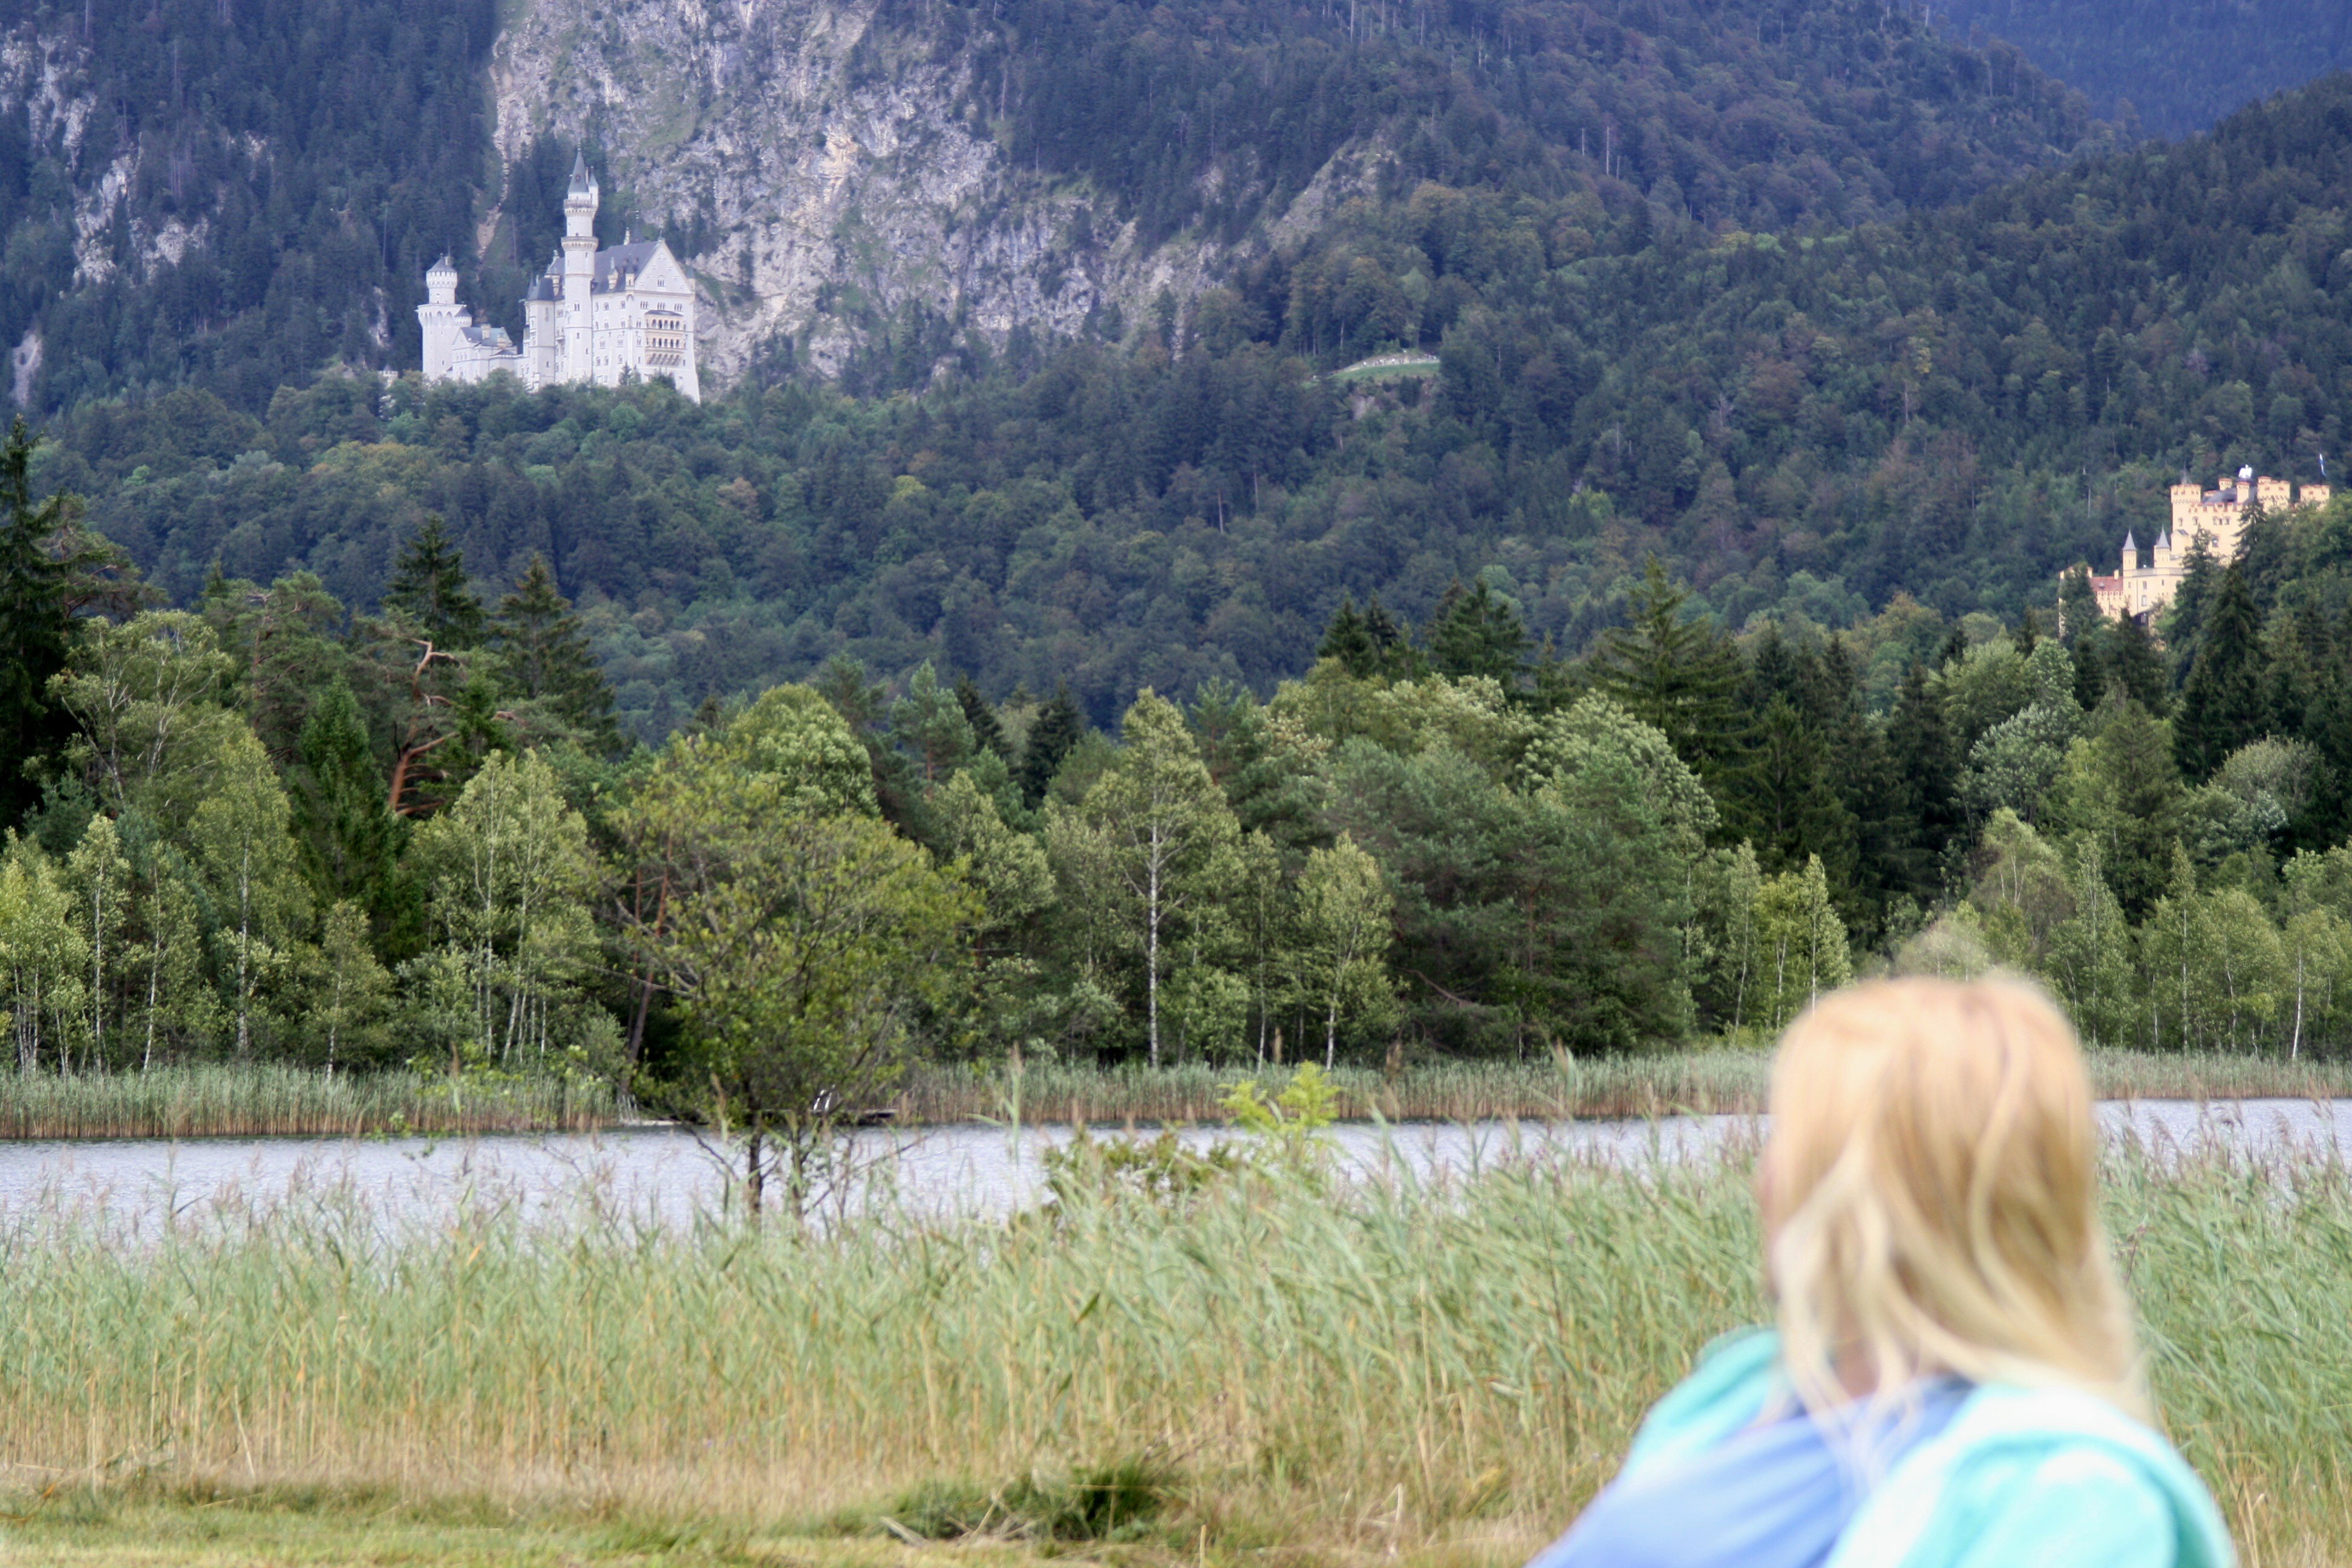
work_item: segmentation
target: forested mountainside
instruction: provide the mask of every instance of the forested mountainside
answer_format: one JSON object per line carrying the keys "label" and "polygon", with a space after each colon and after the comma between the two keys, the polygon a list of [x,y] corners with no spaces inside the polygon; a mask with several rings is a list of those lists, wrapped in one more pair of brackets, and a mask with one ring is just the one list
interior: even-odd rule
{"label": "forested mountainside", "polygon": [[1122,4],[1096,0],[845,5],[792,0],[740,7],[537,0],[499,16],[473,0],[38,0],[0,43],[0,340],[16,348],[18,401],[44,410],[194,382],[248,413],[327,366],[413,367],[422,268],[445,249],[460,261],[464,297],[504,322],[552,242],[559,180],[584,145],[608,193],[603,226],[667,234],[700,279],[712,381],[798,366],[852,374],[853,384],[926,377],[943,356],[1000,347],[1013,331],[1121,338],[1268,247],[1310,236],[1352,202],[1393,208],[1423,181],[1546,201],[1580,190],[1669,226],[1845,224],[1964,197],[2098,142],[2081,103],[2004,47],[1976,52],[1873,0],[1599,0],[1591,4]]}
{"label": "forested mountainside", "polygon": [[[1183,316],[1141,325],[1129,348],[1028,340],[910,396],[869,399],[793,381],[691,406],[662,389],[539,394],[329,378],[251,416],[199,390],[88,406],[58,421],[39,479],[89,495],[92,520],[184,603],[215,570],[259,581],[305,568],[352,605],[372,605],[399,544],[437,510],[485,581],[508,581],[542,550],[589,621],[635,729],[653,738],[708,697],[804,673],[841,652],[890,675],[933,657],[996,693],[1068,683],[1102,723],[1142,684],[1181,693],[1219,676],[1262,690],[1301,668],[1343,594],[1421,622],[1456,578],[1482,580],[1566,654],[1622,616],[1627,585],[1656,550],[1737,629],[1763,615],[1839,628],[1884,614],[2014,618],[2076,560],[2108,564],[2127,527],[2152,538],[2172,479],[2237,468],[2314,479],[2321,453],[2344,451],[2352,353],[2352,78],[2336,77],[2179,145],[2143,147],[1889,224],[1786,238],[1660,226],[1583,186],[1552,199],[1425,184],[1244,269]],[[1318,377],[1314,367],[1392,345],[1421,345],[1434,364]],[[1900,660],[1875,676],[1874,699],[1889,696]]]}
{"label": "forested mountainside", "polygon": [[1976,30],[2013,42],[2037,66],[2087,95],[2103,118],[2122,118],[2127,102],[2132,121],[2150,132],[2175,137],[2206,128],[2244,105],[2352,64],[2352,10],[2334,0],[1952,0],[1935,7],[1941,23],[1963,37]]}

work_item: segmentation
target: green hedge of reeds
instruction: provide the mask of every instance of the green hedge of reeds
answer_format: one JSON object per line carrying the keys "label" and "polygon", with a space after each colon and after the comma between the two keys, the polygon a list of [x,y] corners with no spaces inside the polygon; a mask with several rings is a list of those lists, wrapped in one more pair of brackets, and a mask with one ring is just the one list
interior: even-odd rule
{"label": "green hedge of reeds", "polygon": [[[635,1108],[608,1086],[541,1079],[458,1083],[418,1073],[335,1074],[271,1064],[215,1064],[115,1074],[0,1074],[0,1139],[234,1136],[341,1136],[406,1132],[450,1135],[593,1130],[630,1119]],[[1761,1050],[1711,1047],[1685,1051],[1566,1062],[1427,1063],[1392,1073],[1344,1066],[1334,1075],[1341,1116],[1468,1121],[1494,1119],[1641,1118],[1685,1112],[1744,1114],[1762,1109],[1770,1058]],[[949,1124],[982,1119],[1100,1123],[1221,1121],[1223,1098],[1243,1078],[1286,1077],[1288,1069],[1181,1066],[1160,1070],[1061,1065],[960,1067],[924,1064],[909,1072],[886,1104],[902,1124]],[[2162,1099],[2322,1098],[2352,1095],[2352,1064],[2278,1061],[2262,1058],[2092,1052],[2093,1070],[2103,1097]]]}
{"label": "green hedge of reeds", "polygon": [[[352,1204],[321,1199],[128,1237],[73,1211],[32,1213],[0,1239],[0,1459],[69,1483],[142,1477],[372,1486],[901,1532],[1079,1527],[1097,1516],[1192,1555],[1286,1545],[1353,1557],[1454,1543],[1486,1561],[1522,1560],[1610,1475],[1640,1415],[1713,1335],[1759,1315],[1754,1213],[1737,1163],[1627,1172],[1573,1163],[1504,1169],[1452,1188],[1326,1191],[1301,1180],[1236,1180],[1177,1206],[1082,1198],[1061,1215],[943,1225],[870,1216],[818,1235],[781,1225],[654,1230],[591,1215],[528,1224],[501,1207],[408,1231]],[[2112,1223],[2147,1326],[2158,1399],[2257,1561],[2340,1562],[2352,1552],[2352,1195],[2341,1167],[2161,1166],[2126,1152],[2112,1175]]]}
{"label": "green hedge of reeds", "polygon": [[[1681,1112],[1750,1113],[1763,1110],[1770,1058],[1766,1050],[1710,1047],[1682,1051],[1563,1061],[1428,1063],[1391,1073],[1343,1066],[1333,1074],[1342,1116],[1465,1121],[1491,1119],[1642,1118]],[[904,1080],[892,1104],[902,1122],[946,1123],[988,1118],[1063,1122],[1186,1122],[1221,1120],[1223,1094],[1243,1078],[1286,1078],[1288,1068],[1103,1068],[1057,1065],[1031,1065],[1015,1073],[1003,1068],[919,1067]],[[2332,1098],[2352,1095],[2352,1063],[2289,1062],[2257,1057],[2094,1051],[2089,1057],[2099,1094],[2111,1099]]]}
{"label": "green hedge of reeds", "polygon": [[611,1088],[546,1079],[461,1081],[406,1072],[356,1074],[269,1064],[216,1064],[101,1074],[15,1073],[0,1075],[0,1139],[36,1139],[221,1136],[340,1136],[401,1131],[448,1135],[585,1130],[613,1124],[621,1110]]}

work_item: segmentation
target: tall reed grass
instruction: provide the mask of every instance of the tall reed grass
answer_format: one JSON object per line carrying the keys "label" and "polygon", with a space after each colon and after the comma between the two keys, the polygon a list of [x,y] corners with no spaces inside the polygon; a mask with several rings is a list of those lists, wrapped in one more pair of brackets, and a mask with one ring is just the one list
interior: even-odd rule
{"label": "tall reed grass", "polygon": [[[1682,1112],[1748,1114],[1763,1110],[1770,1059],[1763,1050],[1711,1047],[1685,1051],[1568,1061],[1435,1063],[1389,1075],[1370,1068],[1340,1068],[1332,1075],[1343,1114],[1354,1117],[1470,1121],[1492,1119],[1645,1118]],[[901,1085],[891,1105],[900,1121],[939,1124],[1019,1114],[1024,1121],[1086,1123],[1221,1121],[1223,1097],[1242,1078],[1285,1074],[1288,1069],[1184,1065],[1158,1070],[1055,1065],[1021,1069],[927,1067],[914,1070]],[[2094,1051],[2089,1056],[2098,1093],[2108,1099],[2335,1098],[2352,1094],[2352,1063],[2287,1062],[2253,1057]]]}
{"label": "tall reed grass", "polygon": [[[0,1139],[234,1136],[344,1136],[402,1131],[443,1135],[596,1130],[634,1117],[635,1106],[610,1088],[542,1079],[458,1084],[415,1073],[335,1074],[270,1064],[215,1064],[119,1074],[0,1074]],[[1750,1113],[1763,1109],[1769,1057],[1759,1050],[1711,1047],[1679,1052],[1557,1063],[1433,1063],[1392,1074],[1344,1067],[1334,1075],[1341,1114],[1355,1118],[1451,1121],[1641,1118],[1679,1113]],[[1022,1069],[921,1065],[904,1079],[887,1106],[902,1124],[950,1124],[984,1119],[1100,1123],[1220,1121],[1223,1097],[1241,1079],[1285,1071],[1186,1065],[1160,1070],[1048,1065]],[[2092,1052],[2093,1074],[2103,1097],[2158,1099],[2329,1098],[2352,1095],[2352,1063],[2286,1063],[2262,1058]]]}
{"label": "tall reed grass", "polygon": [[346,1136],[391,1131],[456,1135],[551,1131],[585,1131],[613,1124],[625,1109],[609,1087],[574,1085],[551,1079],[461,1084],[413,1073],[327,1074],[312,1069],[267,1064],[166,1068],[142,1072],[62,1076],[42,1073],[0,1075],[0,1140],[208,1136]]}
{"label": "tall reed grass", "polygon": [[[87,1213],[40,1211],[0,1238],[0,1460],[73,1476],[368,1485],[856,1528],[954,1511],[936,1499],[1071,1497],[1068,1478],[1106,1477],[1167,1500],[1152,1528],[1183,1550],[1299,1546],[1347,1556],[1457,1542],[1491,1560],[1515,1559],[1562,1525],[1612,1471],[1639,1416],[1714,1334],[1760,1316],[1753,1212],[1738,1159],[1629,1172],[1574,1163],[1513,1165],[1446,1188],[1235,1183],[1177,1207],[1082,1198],[1057,1218],[940,1224],[868,1215],[824,1233],[709,1224],[683,1233],[582,1207],[561,1222],[525,1223],[503,1206],[405,1232],[348,1201],[314,1200],[127,1238]],[[2124,1152],[2111,1175],[2112,1223],[2148,1329],[2154,1386],[2176,1436],[2213,1486],[2255,1561],[2352,1561],[2352,1187],[2338,1166],[2163,1162]]]}

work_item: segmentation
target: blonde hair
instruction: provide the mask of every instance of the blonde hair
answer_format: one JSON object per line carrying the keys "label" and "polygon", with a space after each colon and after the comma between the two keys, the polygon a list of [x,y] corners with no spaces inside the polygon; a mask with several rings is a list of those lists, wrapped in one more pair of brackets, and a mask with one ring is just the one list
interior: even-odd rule
{"label": "blonde hair", "polygon": [[1770,1083],[1771,1126],[1758,1178],[1786,1365],[1796,1394],[1818,1414],[1867,1390],[1844,1387],[1840,1370],[1889,1399],[1926,1376],[2082,1388],[2144,1418],[2129,1309],[2114,1270],[2096,1205],[2098,1140],[2088,1079],[2071,1027],[2039,988],[2008,978],[1966,982],[1914,978],[1862,984],[1824,997],[1784,1033]]}

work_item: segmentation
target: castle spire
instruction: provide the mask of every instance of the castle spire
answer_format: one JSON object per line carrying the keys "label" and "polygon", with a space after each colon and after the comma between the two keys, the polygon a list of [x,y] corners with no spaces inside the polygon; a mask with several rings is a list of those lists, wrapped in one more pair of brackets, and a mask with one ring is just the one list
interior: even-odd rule
{"label": "castle spire", "polygon": [[571,174],[568,195],[587,195],[593,180],[584,162],[584,151],[575,153],[575,163]]}

